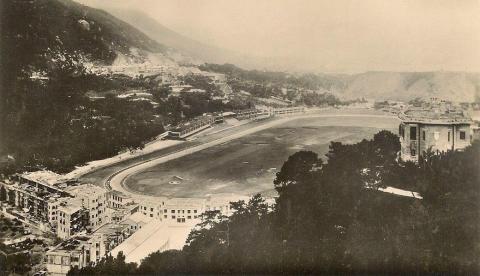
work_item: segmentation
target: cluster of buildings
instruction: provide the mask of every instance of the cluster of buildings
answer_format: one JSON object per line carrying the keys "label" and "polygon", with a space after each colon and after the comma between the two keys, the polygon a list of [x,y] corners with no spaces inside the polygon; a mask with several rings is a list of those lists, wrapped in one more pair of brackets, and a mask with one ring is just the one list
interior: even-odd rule
{"label": "cluster of buildings", "polygon": [[[146,76],[153,75],[159,86],[168,86],[170,90],[168,97],[179,97],[186,94],[204,94],[208,92],[204,89],[196,88],[179,80],[181,76],[189,75],[200,75],[206,77],[210,83],[216,86],[221,93],[212,97],[215,100],[221,100],[225,103],[229,101],[233,94],[232,88],[228,85],[224,74],[205,72],[201,71],[196,68],[182,67],[167,65],[155,65],[144,63],[140,64],[130,64],[106,66],[95,66],[91,65],[88,69],[97,74],[105,74],[124,75],[137,78],[140,74]],[[125,98],[131,101],[146,101],[150,103],[155,107],[159,104],[152,100],[153,95],[147,92],[138,90],[134,90],[116,96],[120,98]],[[92,100],[105,99],[105,93],[100,93],[90,92],[86,94]]]}
{"label": "cluster of buildings", "polygon": [[[226,81],[225,74],[206,72],[201,71],[194,74],[203,76],[207,78],[209,83],[216,86],[218,88],[219,94],[217,95],[213,95],[212,98],[214,100],[220,100],[225,103],[229,101],[232,97],[234,93],[231,87]],[[207,92],[205,89],[196,88],[188,84],[173,82],[169,84],[170,92],[169,96],[178,97],[184,94],[189,94],[196,93],[203,94]]]}
{"label": "cluster of buildings", "polygon": [[375,102],[373,103],[373,107],[384,112],[390,113],[398,115],[399,114],[408,107],[407,103],[401,101],[385,100],[386,101]]}
{"label": "cluster of buildings", "polygon": [[50,171],[38,171],[16,175],[0,183],[0,190],[5,196],[2,211],[28,224],[35,225],[43,231],[53,231],[60,239],[67,239],[81,232],[90,232],[110,221],[119,213],[128,215],[135,211],[133,201],[126,201],[122,204],[118,204],[110,191],[91,184],[80,184],[73,180],[66,179],[59,175]]}
{"label": "cluster of buildings", "polygon": [[127,62],[117,62],[116,64],[109,66],[87,65],[87,68],[93,73],[101,75],[107,75],[111,74],[124,75],[132,77],[138,77],[141,75],[146,76],[157,75],[158,80],[163,84],[168,84],[174,82],[178,76],[185,75],[189,73],[197,73],[200,71],[194,67],[190,67],[180,66],[174,63],[167,63],[153,64],[149,62],[139,63],[125,61]]}
{"label": "cluster of buildings", "polygon": [[419,107],[411,107],[399,113],[399,117],[401,121],[399,128],[399,133],[401,144],[401,150],[400,155],[403,160],[414,161],[418,161],[419,156],[423,155],[430,150],[434,152],[442,152],[452,150],[461,150],[470,145],[475,138],[477,138],[479,130],[479,122],[475,122],[465,110],[449,103],[438,101],[434,101]]}
{"label": "cluster of buildings", "polygon": [[[74,266],[81,268],[97,262],[116,248],[132,248],[131,260],[139,260],[154,251],[172,249],[172,245],[179,249],[184,243],[190,229],[200,221],[202,212],[216,209],[226,216],[231,215],[230,202],[240,199],[236,197],[196,198],[172,198],[162,197],[135,199],[120,192],[109,190],[95,185],[79,183],[50,171],[38,171],[14,175],[0,183],[0,204],[2,213],[46,232],[54,234],[62,241],[45,253],[45,264],[49,275],[64,275]],[[174,237],[168,236],[178,232],[184,234],[174,243]],[[159,239],[160,232],[162,236],[162,244],[151,245]],[[139,239],[144,243],[145,249],[138,243]],[[172,227],[176,227],[174,231],[170,231]]]}

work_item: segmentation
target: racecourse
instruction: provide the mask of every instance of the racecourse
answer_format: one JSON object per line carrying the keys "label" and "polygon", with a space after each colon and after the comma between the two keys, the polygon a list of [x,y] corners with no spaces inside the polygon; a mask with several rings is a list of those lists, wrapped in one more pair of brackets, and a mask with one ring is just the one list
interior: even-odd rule
{"label": "racecourse", "polygon": [[[175,175],[178,181],[164,182],[172,177],[160,181],[158,174],[148,184],[152,188],[142,189],[138,182],[142,180],[142,173],[153,173],[164,166],[177,160],[196,157],[199,161],[193,164],[197,168],[209,163],[216,162],[218,172],[226,171],[228,164],[224,166],[222,157],[230,155],[228,149],[233,142],[242,138],[246,139],[257,133],[262,134],[270,129],[280,128],[284,125],[294,129],[304,121],[323,122],[322,128],[317,129],[325,133],[330,129],[334,129],[333,134],[326,135],[323,139],[328,142],[344,137],[343,142],[354,142],[360,139],[368,138],[380,129],[395,129],[397,121],[395,116],[370,112],[347,110],[331,110],[317,113],[310,113],[287,117],[280,117],[270,120],[245,125],[209,136],[208,133],[199,136],[198,141],[187,143],[181,147],[171,149],[167,152],[150,158],[146,158],[102,170],[109,172],[102,180],[103,184],[136,198],[145,196],[202,197],[215,193],[248,194],[265,191],[267,186],[272,187],[271,180],[275,171],[263,172],[266,176],[262,179],[251,179],[247,182],[255,183],[247,187],[242,183],[215,178],[213,182],[202,179],[198,175],[190,175],[187,180],[181,175]],[[231,172],[226,172],[236,178],[242,178],[249,179],[249,175],[242,175],[242,173],[248,174],[253,171],[241,171],[236,169]],[[237,153],[246,152],[247,148],[237,147]],[[348,140],[349,132],[356,133],[352,141]],[[234,162],[249,166],[248,161],[238,162],[242,157]],[[290,150],[306,149],[300,145],[298,149],[293,146]],[[259,155],[269,155],[268,153],[258,151]],[[303,145],[316,142],[302,141]],[[206,154],[209,150],[220,151]],[[282,142],[282,137],[273,137]],[[185,168],[185,173],[192,170],[189,168]],[[181,167],[182,163],[174,165]],[[314,127],[311,131],[318,131]],[[296,137],[295,132],[290,135]],[[277,161],[283,163],[285,159]],[[338,133],[344,133],[340,137]],[[206,160],[202,160],[205,155]],[[278,165],[274,169],[278,169]]]}

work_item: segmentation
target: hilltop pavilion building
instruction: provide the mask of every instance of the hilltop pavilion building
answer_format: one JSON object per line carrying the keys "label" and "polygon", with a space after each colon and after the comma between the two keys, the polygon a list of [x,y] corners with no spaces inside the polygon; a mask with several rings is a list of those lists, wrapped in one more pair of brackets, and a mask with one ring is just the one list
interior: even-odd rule
{"label": "hilltop pavilion building", "polygon": [[471,128],[472,120],[463,111],[459,111],[449,108],[436,107],[438,108],[419,108],[406,110],[398,115],[402,122],[399,127],[399,133],[401,144],[401,159],[418,162],[418,157],[422,155],[429,149],[435,152],[441,152],[451,150],[460,150],[470,145],[472,138],[472,132]]}

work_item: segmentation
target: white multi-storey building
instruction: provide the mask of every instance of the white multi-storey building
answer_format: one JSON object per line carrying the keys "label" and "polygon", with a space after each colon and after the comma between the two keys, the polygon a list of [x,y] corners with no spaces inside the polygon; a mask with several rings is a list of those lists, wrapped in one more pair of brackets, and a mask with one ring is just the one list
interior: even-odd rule
{"label": "white multi-storey building", "polygon": [[107,222],[106,219],[107,197],[108,192],[106,189],[90,184],[81,185],[70,187],[66,190],[76,198],[81,199],[81,206],[87,210],[89,214],[89,225],[88,225],[90,229],[95,229],[103,224]]}
{"label": "white multi-storey building", "polygon": [[204,212],[205,208],[205,199],[195,198],[174,198],[168,200],[164,207],[162,220],[167,222],[188,223],[194,222],[199,219],[200,219],[200,215]]}
{"label": "white multi-storey building", "polygon": [[138,212],[139,212],[148,217],[157,219],[161,219],[163,211],[163,207],[165,206],[167,199],[168,198],[158,197],[160,198],[156,198],[146,199],[140,202],[139,205]]}
{"label": "white multi-storey building", "polygon": [[81,205],[81,200],[76,198],[61,202],[57,209],[57,236],[62,239],[67,239],[76,234],[86,229],[86,227],[88,224],[88,210]]}

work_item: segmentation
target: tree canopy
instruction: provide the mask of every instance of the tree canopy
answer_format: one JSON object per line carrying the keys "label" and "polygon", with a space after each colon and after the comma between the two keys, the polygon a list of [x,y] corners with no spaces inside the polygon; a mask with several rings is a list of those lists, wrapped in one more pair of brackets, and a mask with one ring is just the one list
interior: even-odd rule
{"label": "tree canopy", "polygon": [[[371,140],[365,140],[351,146],[332,141],[325,162],[312,152],[297,152],[287,160],[278,174],[274,184],[279,194],[275,204],[271,206],[258,194],[247,202],[241,201],[230,204],[235,211],[231,217],[226,218],[217,211],[210,211],[203,214],[201,223],[193,229],[183,250],[177,251],[156,252],[145,258],[133,274],[247,274],[256,273],[269,274],[280,273],[309,274],[362,273],[385,274],[399,273],[418,274],[432,273],[477,274],[480,270],[480,241],[479,237],[480,195],[479,169],[480,163],[480,143],[476,142],[462,151],[448,152],[434,155],[428,154],[416,163],[397,161],[396,153],[399,148],[398,137],[388,132],[380,132]],[[376,189],[409,180],[424,199],[419,199],[388,194]],[[93,272],[89,270],[79,270],[80,274]]]}

